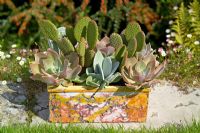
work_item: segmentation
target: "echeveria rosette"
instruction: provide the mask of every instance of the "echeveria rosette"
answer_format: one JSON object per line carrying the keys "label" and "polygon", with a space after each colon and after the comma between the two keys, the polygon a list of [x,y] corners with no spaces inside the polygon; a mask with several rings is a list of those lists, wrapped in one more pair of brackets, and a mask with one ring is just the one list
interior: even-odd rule
{"label": "echeveria rosette", "polygon": [[101,89],[105,87],[105,86],[110,84],[110,83],[118,81],[121,77],[121,74],[118,72],[116,72],[119,66],[119,62],[113,59],[111,56],[105,57],[103,55],[100,51],[97,51],[97,53],[95,55],[93,63],[93,67],[88,68],[86,69],[86,73],[88,76],[88,78],[86,80],[86,85],[100,88]]}
{"label": "echeveria rosette", "polygon": [[161,64],[156,60],[156,56],[154,55],[152,50],[150,46],[148,45],[146,46],[145,46],[141,52],[136,53],[136,57],[127,58],[124,65],[121,70],[122,77],[128,87],[133,88],[136,90],[137,90],[144,86],[148,87],[153,83],[154,79],[160,75],[163,71],[166,65],[166,61],[165,61]]}
{"label": "echeveria rosette", "polygon": [[104,38],[97,42],[97,45],[96,43],[97,50],[101,51],[105,56],[107,56],[111,55],[115,52],[115,48],[110,45],[110,38],[106,36]]}
{"label": "echeveria rosette", "polygon": [[79,59],[77,54],[73,52],[67,56],[65,57],[62,56],[53,50],[49,48],[46,52],[42,52],[35,54],[35,61],[30,63],[31,73],[32,71],[33,76],[31,77],[32,79],[41,81],[48,84],[49,85],[59,85],[66,81],[70,82],[74,80],[81,71],[82,67],[79,64]]}

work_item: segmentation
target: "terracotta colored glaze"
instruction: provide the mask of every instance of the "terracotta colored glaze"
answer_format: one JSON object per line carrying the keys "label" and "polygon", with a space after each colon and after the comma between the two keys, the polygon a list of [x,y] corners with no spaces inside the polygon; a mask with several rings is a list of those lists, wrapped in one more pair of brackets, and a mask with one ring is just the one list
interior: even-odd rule
{"label": "terracotta colored glaze", "polygon": [[148,96],[149,92],[147,88],[142,91],[140,92],[135,92],[135,96],[127,97],[127,95],[134,92],[134,91],[125,87],[115,86],[109,86],[95,94],[94,98],[91,98],[91,96],[95,91],[96,89],[91,90],[87,90],[82,86],[71,86],[69,87],[60,87],[52,89],[52,87],[49,87],[49,95],[50,121],[53,122],[65,123],[74,122],[94,122],[109,123],[132,122],[145,122],[146,120],[148,104]]}

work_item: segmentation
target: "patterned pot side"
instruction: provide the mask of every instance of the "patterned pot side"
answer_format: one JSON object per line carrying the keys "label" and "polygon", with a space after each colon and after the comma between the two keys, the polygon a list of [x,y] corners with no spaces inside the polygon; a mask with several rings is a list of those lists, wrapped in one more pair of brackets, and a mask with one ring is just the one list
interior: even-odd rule
{"label": "patterned pot side", "polygon": [[138,122],[145,122],[146,120],[148,104],[148,98],[149,90],[145,89],[139,92],[135,92],[133,96],[126,96],[129,94],[134,92],[134,91],[124,86],[109,86],[102,90],[97,92],[93,98],[91,98],[92,94],[96,91],[96,89],[87,88],[86,90],[84,86],[76,86],[64,87],[60,86],[57,88],[48,88],[49,96],[49,102],[50,116],[49,120],[52,122],[64,123],[79,122],[92,122],[96,123],[100,122],[103,123]]}

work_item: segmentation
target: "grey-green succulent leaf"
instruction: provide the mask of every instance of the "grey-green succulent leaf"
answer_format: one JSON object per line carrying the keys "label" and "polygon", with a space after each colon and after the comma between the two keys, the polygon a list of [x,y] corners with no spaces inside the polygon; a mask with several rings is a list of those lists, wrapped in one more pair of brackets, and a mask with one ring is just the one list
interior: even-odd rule
{"label": "grey-green succulent leaf", "polygon": [[[114,58],[111,56],[104,57],[102,53],[99,51],[96,52],[95,57],[93,63],[93,68],[87,68],[86,70],[86,74],[90,77],[90,76],[94,79],[98,79],[95,81],[96,80],[91,80],[94,82],[98,82],[98,84],[100,84],[99,88],[103,88],[107,85],[108,85],[113,82],[118,78],[119,78],[120,73],[115,74],[116,71],[119,66],[119,62],[111,58]],[[90,84],[87,85],[91,85],[91,82]],[[92,78],[88,78],[90,79]]]}

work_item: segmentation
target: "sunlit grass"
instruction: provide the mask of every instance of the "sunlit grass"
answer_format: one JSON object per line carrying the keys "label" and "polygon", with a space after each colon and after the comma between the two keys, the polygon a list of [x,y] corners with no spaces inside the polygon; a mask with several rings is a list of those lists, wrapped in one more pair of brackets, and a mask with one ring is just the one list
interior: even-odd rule
{"label": "sunlit grass", "polygon": [[200,131],[200,122],[193,122],[192,124],[185,126],[177,125],[165,126],[161,128],[157,129],[152,129],[154,128],[149,129],[145,128],[137,129],[125,129],[125,128],[121,126],[117,127],[107,126],[103,126],[99,128],[97,128],[89,126],[79,126],[82,124],[76,125],[70,124],[66,126],[61,125],[57,125],[49,124],[35,126],[21,125],[9,126],[5,126],[0,128],[0,133],[125,133],[123,132],[132,133],[175,133],[199,133]]}

